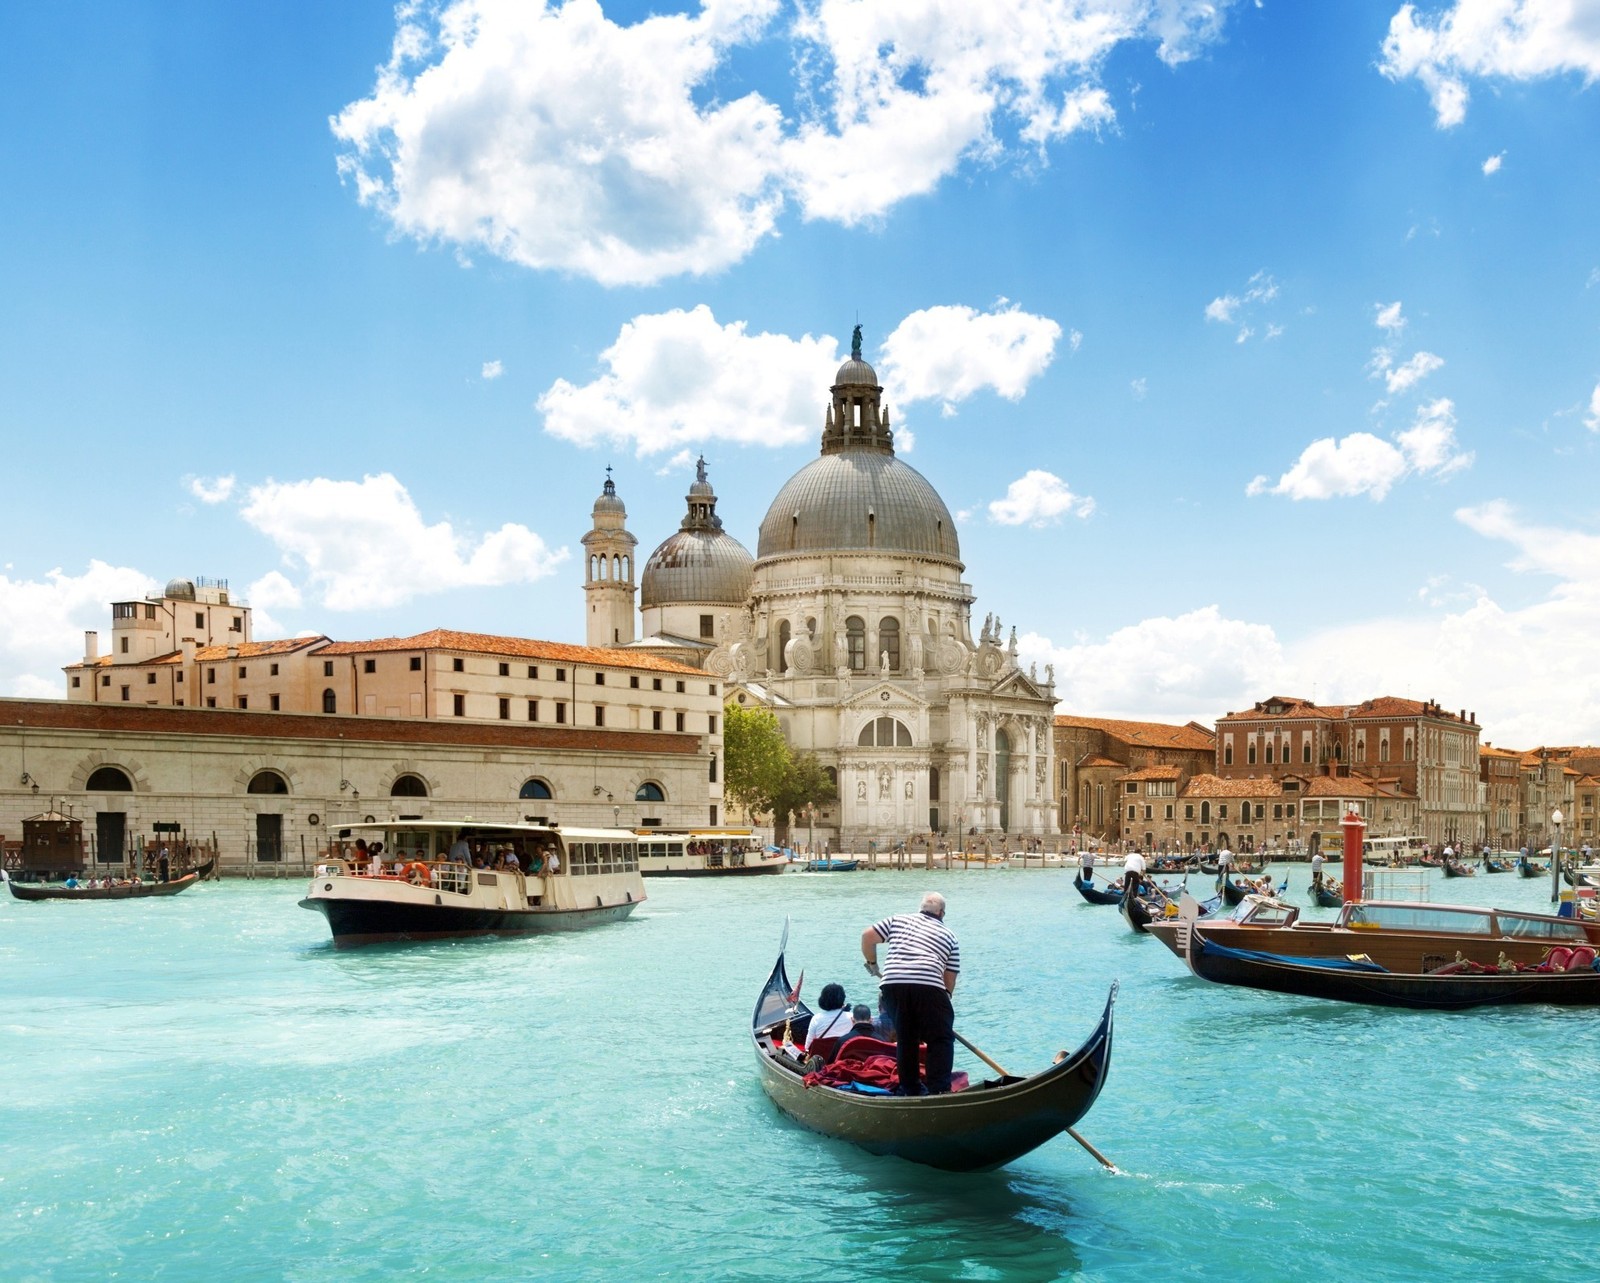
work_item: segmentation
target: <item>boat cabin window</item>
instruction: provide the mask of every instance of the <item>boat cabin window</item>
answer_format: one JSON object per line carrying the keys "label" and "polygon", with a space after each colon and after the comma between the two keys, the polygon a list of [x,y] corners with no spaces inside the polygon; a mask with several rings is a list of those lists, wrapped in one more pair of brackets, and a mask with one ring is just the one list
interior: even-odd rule
{"label": "boat cabin window", "polygon": [[1253,906],[1247,917],[1243,920],[1251,925],[1282,926],[1294,921],[1298,910],[1280,903],[1264,901]]}
{"label": "boat cabin window", "polygon": [[1502,933],[1507,936],[1572,940],[1587,943],[1588,936],[1584,926],[1576,920],[1533,915],[1525,916],[1509,913],[1503,910],[1495,910]]}
{"label": "boat cabin window", "polygon": [[577,876],[638,871],[638,848],[636,843],[620,841],[614,842],[585,841],[568,843],[571,873]]}
{"label": "boat cabin window", "polygon": [[1425,905],[1373,904],[1358,904],[1349,906],[1345,925],[1357,928],[1378,928],[1391,930],[1444,932],[1455,934],[1490,935],[1492,923],[1488,912]]}

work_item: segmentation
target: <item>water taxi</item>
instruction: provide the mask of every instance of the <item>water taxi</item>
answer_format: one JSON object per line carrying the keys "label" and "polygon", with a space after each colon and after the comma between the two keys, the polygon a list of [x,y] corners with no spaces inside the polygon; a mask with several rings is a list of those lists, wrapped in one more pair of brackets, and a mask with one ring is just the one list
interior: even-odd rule
{"label": "water taxi", "polygon": [[640,870],[646,876],[709,876],[781,873],[790,862],[785,852],[765,848],[750,828],[707,828],[680,832],[665,832],[654,829],[636,829]]}
{"label": "water taxi", "polygon": [[326,915],[336,948],[395,941],[488,935],[507,936],[576,929],[625,919],[646,897],[640,873],[638,840],[632,832],[617,829],[560,827],[541,824],[409,819],[348,826],[340,835],[349,842],[384,843],[378,866],[360,862],[349,845],[319,862],[301,907]]}

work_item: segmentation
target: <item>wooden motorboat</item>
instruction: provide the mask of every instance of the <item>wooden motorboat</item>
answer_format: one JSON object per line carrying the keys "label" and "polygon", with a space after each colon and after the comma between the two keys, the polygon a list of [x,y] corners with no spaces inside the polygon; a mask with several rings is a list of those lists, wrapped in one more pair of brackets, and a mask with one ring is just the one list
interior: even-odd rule
{"label": "wooden motorboat", "polygon": [[[560,828],[551,825],[481,823],[469,820],[407,820],[350,826],[343,834],[383,839],[388,856],[379,874],[336,857],[320,861],[300,906],[326,915],[336,948],[395,941],[477,936],[511,936],[578,929],[625,919],[646,897],[639,868],[637,835],[627,830]],[[452,850],[480,848],[493,868],[452,858]]]}
{"label": "wooden motorboat", "polygon": [[1069,1129],[1088,1112],[1107,1080],[1113,1040],[1113,1011],[1118,988],[1113,982],[1097,1026],[1082,1046],[1039,1073],[1023,1077],[1005,1075],[947,1094],[907,1098],[860,1086],[807,1085],[807,1065],[784,1049],[785,1034],[801,1043],[812,1013],[791,989],[782,950],[754,1008],[752,1028],[753,1045],[761,1087],[783,1113],[813,1131],[853,1143],[874,1154],[897,1157],[951,1171],[986,1171],[1009,1163]]}
{"label": "wooden motorboat", "polygon": [[[1347,902],[1332,922],[1300,922],[1298,907],[1252,895],[1234,916],[1205,923],[1208,937],[1225,946],[1304,958],[1339,958],[1362,953],[1391,972],[1424,973],[1461,959],[1485,966],[1498,966],[1502,958],[1516,965],[1538,964],[1551,946],[1600,945],[1600,925],[1571,918],[1513,910],[1397,901]],[[1147,929],[1182,959],[1187,946],[1182,919],[1153,922]]]}
{"label": "wooden motorboat", "polygon": [[1448,857],[1440,859],[1445,878],[1456,878],[1471,877],[1475,875],[1476,871],[1475,867],[1462,863],[1457,860]]}
{"label": "wooden motorboat", "polygon": [[1110,884],[1104,888],[1096,887],[1093,883],[1092,874],[1088,881],[1084,880],[1081,868],[1074,876],[1073,884],[1085,901],[1093,905],[1121,905],[1124,891],[1120,885]]}
{"label": "wooden motorboat", "polygon": [[1600,973],[1592,966],[1596,950],[1586,946],[1573,951],[1561,946],[1546,949],[1552,957],[1581,953],[1589,961],[1570,970],[1477,970],[1452,962],[1424,972],[1390,970],[1361,953],[1334,957],[1295,957],[1269,951],[1277,936],[1266,937],[1267,949],[1244,949],[1218,943],[1204,924],[1195,923],[1187,933],[1185,961],[1196,976],[1210,981],[1322,999],[1428,1010],[1459,1010],[1478,1006],[1541,1003],[1581,1006],[1600,1006]]}
{"label": "wooden motorboat", "polygon": [[15,899],[27,901],[60,900],[120,900],[172,896],[188,889],[201,880],[198,872],[191,872],[179,878],[163,882],[129,882],[107,886],[69,886],[61,882],[20,882],[11,878],[5,878]]}

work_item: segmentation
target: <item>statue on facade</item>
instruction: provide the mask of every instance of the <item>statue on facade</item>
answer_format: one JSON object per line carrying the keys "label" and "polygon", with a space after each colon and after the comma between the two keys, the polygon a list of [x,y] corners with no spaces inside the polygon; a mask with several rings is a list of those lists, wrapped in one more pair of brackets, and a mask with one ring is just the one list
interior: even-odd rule
{"label": "statue on facade", "polygon": [[1018,642],[1016,626],[1014,624],[1010,633],[1008,648],[1009,654],[1015,659],[1018,652]]}
{"label": "statue on facade", "polygon": [[913,800],[914,794],[913,785],[911,781],[907,780],[904,785],[904,795],[906,800]]}
{"label": "statue on facade", "polygon": [[858,801],[866,801],[867,797],[867,786],[865,780],[860,780],[857,784],[856,796]]}
{"label": "statue on facade", "polygon": [[889,658],[887,650],[880,651],[880,673],[884,676],[888,676],[890,672]]}
{"label": "statue on facade", "polygon": [[1037,671],[1037,665],[1036,661],[1031,661],[1029,669],[1029,675],[1030,681],[1037,682],[1038,678]]}
{"label": "statue on facade", "polygon": [[891,795],[892,773],[888,765],[879,768],[879,799],[888,799]]}
{"label": "statue on facade", "polygon": [[1046,663],[1046,681],[1048,685],[1053,687],[1055,680],[1054,667],[1053,663]]}
{"label": "statue on facade", "polygon": [[852,334],[851,347],[851,359],[858,361],[862,361],[862,327],[858,322],[854,327]]}

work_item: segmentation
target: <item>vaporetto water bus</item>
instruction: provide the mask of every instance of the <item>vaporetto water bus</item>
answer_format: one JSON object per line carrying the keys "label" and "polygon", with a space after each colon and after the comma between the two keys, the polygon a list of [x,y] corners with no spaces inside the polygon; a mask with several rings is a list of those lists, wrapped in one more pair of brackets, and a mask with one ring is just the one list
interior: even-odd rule
{"label": "vaporetto water bus", "polygon": [[767,849],[750,829],[720,827],[677,832],[663,832],[650,829],[636,830],[641,871],[647,876],[700,876],[745,875],[782,872],[790,862],[785,852]]}
{"label": "vaporetto water bus", "polygon": [[639,843],[634,833],[625,830],[516,823],[413,819],[353,825],[340,831],[345,841],[383,842],[380,864],[360,863],[346,845],[343,858],[321,859],[301,906],[326,915],[337,948],[394,941],[489,935],[509,936],[584,928],[625,919],[646,897],[639,868]]}

